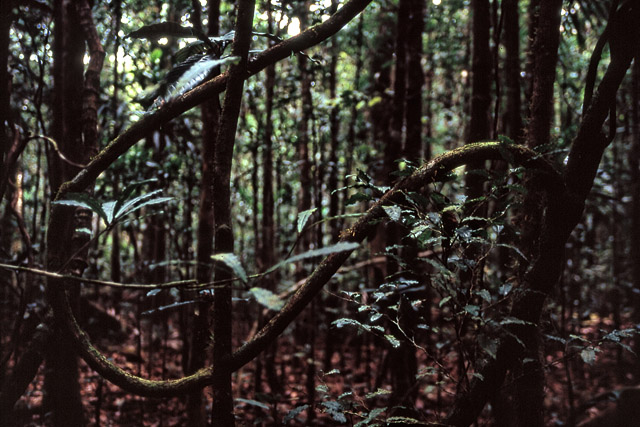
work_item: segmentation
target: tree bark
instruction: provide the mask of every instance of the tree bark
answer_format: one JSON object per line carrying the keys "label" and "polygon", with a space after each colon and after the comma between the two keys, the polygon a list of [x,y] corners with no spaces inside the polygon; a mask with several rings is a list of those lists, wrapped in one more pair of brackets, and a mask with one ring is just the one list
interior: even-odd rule
{"label": "tree bark", "polygon": [[[233,253],[234,242],[231,219],[231,205],[230,178],[235,138],[247,69],[247,59],[252,33],[252,25],[255,6],[255,0],[239,0],[232,53],[240,59],[238,63],[229,67],[229,74],[216,142],[214,161],[213,190],[216,195],[214,199],[215,231],[215,253]],[[232,327],[233,317],[231,284],[227,283],[215,289],[213,301],[214,310],[213,315],[213,366],[223,370],[213,383],[214,401],[212,407],[213,424],[231,426],[235,425],[231,384],[231,371],[223,367],[222,361],[229,357],[232,351]],[[233,277],[224,266],[217,264],[214,270],[216,281],[224,283]]]}
{"label": "tree bark", "polygon": [[[82,22],[74,3],[69,0],[55,0],[54,5],[54,17],[53,76],[54,82],[51,132],[62,154],[75,163],[84,164],[89,158],[86,151],[88,147],[83,144],[83,124],[77,119],[85,114],[83,107],[83,57],[85,53],[85,46],[83,38],[77,36],[77,29],[81,28]],[[54,329],[55,339],[59,341],[57,345],[49,347],[49,351],[46,357],[45,380],[45,397],[44,404],[52,414],[52,425],[57,426],[80,426],[85,425],[78,381],[78,367],[77,356],[60,323],[56,322]],[[47,241],[47,268],[51,271],[59,271],[62,267],[64,272],[80,275],[86,266],[86,248],[83,253],[76,253],[83,245],[88,236],[73,231],[82,228],[91,228],[90,221],[91,215],[88,210],[66,208],[66,217],[54,227],[49,227]],[[49,176],[51,189],[55,193],[63,182],[71,178],[79,171],[78,167],[64,162],[56,155],[52,153],[49,159]],[[72,305],[77,305],[79,288],[77,284],[69,285]]]}
{"label": "tree bark", "polygon": [[[216,94],[202,104],[202,151],[200,193],[198,220],[196,258],[197,262],[196,271],[196,278],[199,283],[205,283],[211,281],[211,256],[213,252],[213,239],[215,222],[213,200],[213,182],[214,158],[216,146],[216,136],[220,111],[220,105],[218,95]],[[185,374],[192,374],[205,366],[207,348],[210,342],[209,335],[209,312],[211,308],[211,298],[209,293],[192,292],[189,297],[197,300],[196,306],[193,310],[191,320],[193,329],[190,334],[188,365]],[[188,395],[187,408],[190,426],[204,426],[208,424],[203,392],[199,390]],[[208,0],[208,36],[215,36],[219,35],[219,27],[220,5],[219,0]],[[195,7],[199,7],[196,1]]]}
{"label": "tree bark", "polygon": [[409,5],[410,13],[407,31],[407,88],[405,118],[406,122],[406,136],[404,154],[407,159],[416,162],[420,162],[423,154],[422,110],[423,98],[423,89],[425,77],[423,72],[421,63],[423,51],[422,41],[424,28],[424,9],[425,5],[424,1],[418,0],[409,0]]}

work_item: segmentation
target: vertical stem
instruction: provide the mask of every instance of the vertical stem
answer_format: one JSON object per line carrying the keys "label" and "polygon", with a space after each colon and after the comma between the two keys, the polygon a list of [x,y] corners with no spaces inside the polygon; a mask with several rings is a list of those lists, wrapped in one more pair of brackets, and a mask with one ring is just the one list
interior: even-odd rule
{"label": "vertical stem", "polygon": [[[214,162],[213,188],[216,195],[213,201],[215,218],[215,253],[232,253],[234,244],[231,220],[231,203],[230,180],[234,144],[246,73],[247,59],[251,39],[252,24],[256,0],[239,0],[237,4],[238,10],[232,54],[241,58],[237,64],[230,66],[229,74],[216,142]],[[223,360],[230,357],[232,349],[232,289],[230,284],[215,290],[213,300],[214,309],[213,320],[213,365],[219,368]],[[214,425],[231,426],[235,424],[233,412],[233,399],[231,385],[231,372],[227,370],[217,377],[213,384],[214,396],[212,411]],[[214,268],[216,281],[224,281],[231,278],[231,273],[219,264]]]}

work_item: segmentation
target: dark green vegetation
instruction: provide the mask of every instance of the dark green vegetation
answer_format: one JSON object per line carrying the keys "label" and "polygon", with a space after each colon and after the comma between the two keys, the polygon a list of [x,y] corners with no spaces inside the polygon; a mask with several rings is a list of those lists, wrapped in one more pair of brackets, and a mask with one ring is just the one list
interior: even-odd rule
{"label": "dark green vegetation", "polygon": [[640,49],[640,5],[637,1],[395,0],[260,1],[4,0],[0,10],[0,425],[118,425],[496,425],[500,426],[589,425],[628,425],[640,407],[640,338],[640,68],[633,62]]}

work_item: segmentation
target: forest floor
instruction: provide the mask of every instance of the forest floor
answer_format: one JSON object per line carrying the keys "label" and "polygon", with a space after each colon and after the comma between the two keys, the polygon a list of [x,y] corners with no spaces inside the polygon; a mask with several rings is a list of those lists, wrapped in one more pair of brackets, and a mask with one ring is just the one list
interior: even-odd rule
{"label": "forest floor", "polygon": [[[319,338],[315,345],[315,405],[313,419],[308,419],[307,396],[308,345],[295,344],[295,331],[279,339],[273,367],[282,386],[282,393],[271,393],[264,373],[260,392],[255,392],[255,360],[234,374],[237,426],[306,425],[355,425],[374,409],[388,406],[389,377],[383,372],[386,353],[377,341],[355,334],[342,334],[337,340],[341,346],[332,356],[330,371],[323,372],[324,344]],[[559,344],[554,349],[547,345],[545,406],[547,425],[564,425],[572,407],[577,408],[600,393],[631,385],[634,354],[620,346],[604,345],[597,350],[592,364],[585,363],[579,351],[567,357],[566,347]],[[81,360],[80,365],[81,394],[89,426],[186,426],[185,398],[156,399],[136,397],[105,381]],[[182,374],[181,335],[176,321],[152,332],[157,338],[151,347],[153,354],[149,353],[149,343],[139,341],[138,328],[127,328],[128,337],[122,343],[108,337],[99,339],[97,344],[107,357],[131,372],[155,379],[179,378]],[[419,418],[433,422],[445,415],[455,395],[455,385],[441,376],[424,376],[419,382],[415,407]],[[42,366],[40,372],[16,406],[17,426],[47,426],[48,415],[42,410],[44,376]],[[611,318],[591,317],[574,334],[592,342],[597,342],[614,328]],[[477,425],[488,426],[494,424],[489,408],[485,408]],[[457,372],[456,357],[443,357],[443,361],[452,365],[443,367],[450,372]],[[608,402],[588,408],[585,414],[592,416],[600,412]],[[425,355],[418,357],[419,367],[430,365]],[[502,390],[508,395],[513,378],[509,378]],[[205,389],[208,405],[211,401],[210,389]],[[143,323],[137,323],[142,328],[155,327]]]}

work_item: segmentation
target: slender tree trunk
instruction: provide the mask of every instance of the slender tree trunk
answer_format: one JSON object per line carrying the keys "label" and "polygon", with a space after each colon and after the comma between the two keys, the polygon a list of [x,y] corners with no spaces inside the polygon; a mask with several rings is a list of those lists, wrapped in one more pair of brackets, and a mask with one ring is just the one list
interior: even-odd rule
{"label": "slender tree trunk", "polygon": [[394,180],[391,174],[397,167],[396,162],[401,157],[404,133],[405,117],[405,104],[407,88],[407,45],[408,33],[407,29],[409,25],[410,13],[410,0],[400,0],[399,2],[396,25],[395,66],[393,89],[392,112],[390,127],[390,139],[385,141],[384,158],[384,163],[385,175],[384,173],[385,184],[388,184]]}
{"label": "slender tree trunk", "polygon": [[[633,319],[636,324],[640,323],[640,65],[636,60],[633,65],[632,84],[632,144],[629,159],[631,195],[632,199],[630,211],[631,223],[630,248],[631,268],[632,280],[634,291],[634,304]],[[640,363],[636,362],[634,372],[636,379],[640,379]],[[640,337],[636,337],[634,348],[636,352],[640,351]]]}
{"label": "slender tree trunk", "polygon": [[[9,46],[9,39],[12,20],[13,6],[14,0],[5,0],[0,6],[0,166],[5,165],[5,157],[9,149],[10,139],[10,131],[9,127],[13,120],[11,118],[10,97],[12,80],[8,70]],[[0,204],[4,195],[0,192]],[[0,173],[1,178],[3,173]]]}
{"label": "slender tree trunk", "polygon": [[[490,110],[491,102],[491,81],[492,69],[490,45],[490,31],[491,25],[489,0],[472,0],[471,5],[473,13],[472,30],[472,74],[471,111],[467,143],[479,142],[490,138],[491,128]],[[480,197],[483,193],[484,179],[482,175],[470,172],[486,167],[484,161],[476,162],[466,165],[468,174],[466,178],[467,196],[471,199]],[[483,208],[473,206],[472,208],[474,216],[482,216]]]}
{"label": "slender tree trunk", "polygon": [[[83,124],[78,118],[83,116],[83,78],[85,46],[83,38],[76,33],[82,24],[74,3],[68,0],[55,0],[54,5],[54,53],[53,76],[54,82],[52,116],[52,134],[64,156],[74,162],[82,164],[88,160],[83,142]],[[78,381],[78,361],[73,347],[64,333],[61,325],[56,324],[54,329],[57,345],[51,346],[46,358],[45,381],[45,407],[52,412],[53,417],[51,421],[54,426],[80,426],[85,425]],[[87,236],[72,231],[81,227],[91,228],[89,211],[69,209],[69,213],[64,225],[48,229],[47,248],[47,268],[51,271],[61,271],[81,275],[86,265],[84,258],[87,252],[75,254],[75,258],[71,264],[69,258],[82,247]],[[63,181],[71,178],[78,171],[77,167],[61,161],[59,157],[52,154],[49,160],[49,174],[51,190],[55,193]],[[77,285],[70,285],[70,299],[73,306],[77,305],[79,292]]]}
{"label": "slender tree trunk", "polygon": [[[200,192],[198,219],[196,258],[196,278],[199,283],[209,282],[211,278],[211,257],[213,253],[214,219],[213,192],[213,176],[217,129],[220,112],[219,99],[217,95],[202,104],[202,154]],[[193,373],[204,366],[206,359],[206,354],[209,343],[209,312],[211,308],[211,296],[208,292],[204,294],[192,293],[189,297],[194,298],[198,301],[192,313],[192,331],[188,331],[190,340],[187,373]],[[187,399],[187,411],[190,426],[207,426],[207,416],[205,410],[205,403],[202,391],[198,391],[190,394]],[[208,35],[213,36],[219,35],[219,0],[208,0]]]}
{"label": "slender tree trunk", "polygon": [[422,97],[422,90],[425,80],[421,62],[423,50],[422,42],[424,27],[424,12],[425,2],[420,0],[409,0],[409,4],[410,14],[407,31],[407,84],[406,107],[405,115],[406,125],[405,157],[410,160],[419,162],[423,154],[422,109],[423,100]]}
{"label": "slender tree trunk", "polygon": [[[229,66],[229,74],[216,142],[214,161],[213,189],[216,195],[214,199],[215,229],[215,253],[233,253],[234,243],[231,219],[231,194],[230,179],[234,144],[246,73],[247,59],[252,34],[252,25],[255,6],[255,0],[239,0],[237,4],[237,16],[232,54],[240,58],[240,63]],[[232,299],[232,287],[228,283],[215,289],[213,301],[214,308],[213,319],[213,365],[223,369],[223,361],[231,356],[232,346],[232,324],[233,320]],[[214,425],[227,426],[235,425],[230,371],[222,371],[213,383],[214,399],[212,411]],[[223,283],[232,278],[230,272],[222,266],[215,265],[215,280]]]}
{"label": "slender tree trunk", "polygon": [[[526,143],[531,149],[549,143],[553,112],[553,95],[556,67],[558,55],[561,0],[551,0],[542,3],[539,8],[538,24],[534,41],[532,45],[532,55],[534,62],[532,92]],[[540,351],[540,339],[537,325],[532,325],[525,328],[525,360],[520,367],[521,371],[515,373],[518,378],[516,385],[516,410],[520,426],[544,426],[544,412],[543,408],[544,392],[544,374]],[[540,236],[539,232],[542,222],[544,194],[539,189],[539,184],[530,178],[526,178],[525,184],[528,190],[522,209],[524,216],[521,248],[527,256],[534,257],[538,255],[535,241]]]}
{"label": "slender tree trunk", "polygon": [[515,142],[520,142],[522,138],[521,93],[520,76],[521,65],[520,64],[520,50],[519,46],[520,40],[519,11],[518,0],[504,0],[502,4],[502,8],[504,27],[504,43],[506,52],[505,65],[506,109],[504,116],[504,134]]}

